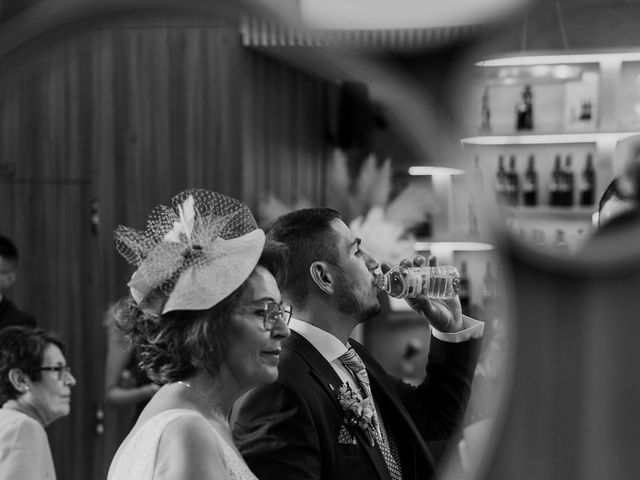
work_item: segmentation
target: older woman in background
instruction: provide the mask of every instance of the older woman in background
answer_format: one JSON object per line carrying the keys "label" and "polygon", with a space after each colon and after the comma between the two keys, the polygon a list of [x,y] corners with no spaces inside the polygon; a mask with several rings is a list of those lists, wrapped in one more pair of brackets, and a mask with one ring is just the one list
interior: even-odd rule
{"label": "older woman in background", "polygon": [[0,480],[35,480],[56,478],[52,456],[44,428],[56,420],[69,414],[70,408],[71,389],[76,383],[64,356],[64,345],[52,335],[43,330],[17,326],[6,328],[0,332],[0,411]]}
{"label": "older woman in background", "polygon": [[203,190],[189,190],[174,197],[173,208],[159,206],[152,213],[144,232],[121,227],[116,232],[118,251],[138,268],[129,282],[130,296],[120,304],[120,324],[128,332],[136,356],[152,381],[162,386],[145,407],[132,430],[120,447],[110,467],[108,480],[213,479],[256,480],[232,442],[228,421],[230,408],[238,397],[255,386],[273,382],[277,378],[281,340],[289,336],[288,322],[291,315],[291,307],[283,306],[276,280],[277,266],[284,263],[283,251],[275,246],[265,244],[265,237],[245,204],[226,196]]}

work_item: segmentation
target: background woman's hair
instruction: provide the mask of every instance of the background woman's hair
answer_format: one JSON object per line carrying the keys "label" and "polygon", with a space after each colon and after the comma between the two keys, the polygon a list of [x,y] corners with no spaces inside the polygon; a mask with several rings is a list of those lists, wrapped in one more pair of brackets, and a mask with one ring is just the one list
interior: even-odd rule
{"label": "background woman's hair", "polygon": [[[228,347],[228,330],[227,325],[232,311],[247,285],[246,281],[222,301],[208,310],[181,310],[169,312],[159,317],[154,317],[141,311],[134,300],[129,296],[121,300],[115,308],[115,314],[118,326],[127,334],[133,352],[139,363],[139,367],[144,370],[152,381],[158,384],[172,383],[193,374],[199,368],[214,376],[218,374],[225,358]],[[286,278],[285,266],[287,254],[286,246],[277,242],[266,242],[262,255],[258,263],[271,272],[279,283]]]}
{"label": "background woman's hair", "polygon": [[4,328],[0,332],[0,405],[11,399],[17,398],[22,394],[9,382],[9,371],[15,368],[19,368],[24,373],[34,382],[39,381],[42,375],[41,369],[45,350],[49,344],[55,345],[64,353],[65,349],[63,343],[52,333],[39,328],[34,329],[30,327],[13,326]]}

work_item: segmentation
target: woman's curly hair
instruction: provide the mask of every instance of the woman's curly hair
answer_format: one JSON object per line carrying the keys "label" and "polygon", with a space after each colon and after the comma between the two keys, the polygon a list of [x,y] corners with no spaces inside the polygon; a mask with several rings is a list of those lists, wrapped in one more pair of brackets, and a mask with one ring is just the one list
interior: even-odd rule
{"label": "woman's curly hair", "polygon": [[[130,342],[132,350],[139,363],[139,367],[144,370],[152,381],[158,384],[172,383],[193,374],[197,370],[203,370],[214,376],[218,374],[225,358],[228,347],[228,323],[232,312],[247,285],[247,281],[222,301],[207,310],[182,310],[169,312],[157,318],[141,311],[131,296],[126,297],[116,304],[114,314],[118,327],[125,332]],[[266,243],[261,257],[258,263],[271,272],[279,284],[284,281],[285,275],[283,268],[287,254],[286,248],[283,244],[271,241]]]}

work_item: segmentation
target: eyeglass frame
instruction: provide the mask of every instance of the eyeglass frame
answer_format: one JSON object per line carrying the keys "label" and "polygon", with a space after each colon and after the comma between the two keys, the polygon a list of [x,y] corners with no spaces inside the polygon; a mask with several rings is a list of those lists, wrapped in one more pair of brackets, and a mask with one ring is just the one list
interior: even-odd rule
{"label": "eyeglass frame", "polygon": [[62,381],[65,376],[72,376],[71,367],[68,365],[61,365],[57,366],[50,366],[42,367],[38,368],[38,371],[48,371],[57,372],[58,376],[58,380]]}
{"label": "eyeglass frame", "polygon": [[[263,319],[263,326],[266,331],[272,331],[276,325],[278,320],[282,320],[288,327],[292,316],[293,310],[291,305],[286,305],[284,306],[274,301],[268,301],[259,309],[255,312],[261,312]],[[273,311],[273,305],[277,306],[277,313]],[[272,313],[270,313],[270,308],[271,306]]]}

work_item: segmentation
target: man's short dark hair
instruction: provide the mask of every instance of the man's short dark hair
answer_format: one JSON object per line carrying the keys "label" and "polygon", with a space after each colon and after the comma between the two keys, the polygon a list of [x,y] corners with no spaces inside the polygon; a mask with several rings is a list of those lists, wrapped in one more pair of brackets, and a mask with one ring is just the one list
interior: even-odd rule
{"label": "man's short dark hair", "polygon": [[17,398],[20,394],[9,380],[9,371],[15,368],[19,369],[34,382],[40,380],[42,374],[41,369],[44,358],[44,352],[48,345],[54,344],[64,353],[65,349],[62,343],[55,335],[42,329],[22,326],[11,326],[0,330],[0,405],[8,400]]}
{"label": "man's short dark hair", "polygon": [[18,263],[17,262],[19,258],[19,252],[15,244],[7,237],[0,235],[0,257],[2,257],[6,260]]}
{"label": "man's short dark hair", "polygon": [[338,260],[338,252],[336,244],[336,237],[331,225],[333,221],[340,218],[339,212],[329,208],[308,208],[294,211],[281,216],[270,225],[267,230],[267,238],[285,244],[288,250],[288,257],[286,263],[286,281],[279,285],[282,292],[289,298],[292,303],[302,303],[307,298],[309,291],[309,268],[314,261],[326,261],[336,264]]}

